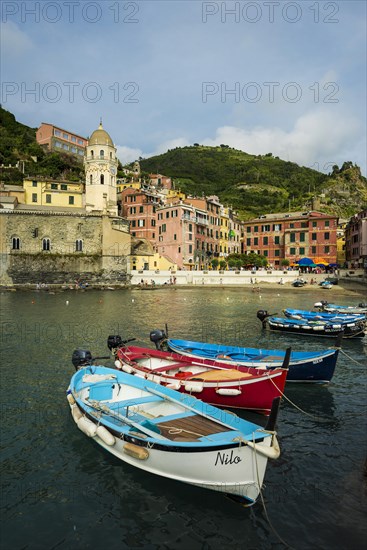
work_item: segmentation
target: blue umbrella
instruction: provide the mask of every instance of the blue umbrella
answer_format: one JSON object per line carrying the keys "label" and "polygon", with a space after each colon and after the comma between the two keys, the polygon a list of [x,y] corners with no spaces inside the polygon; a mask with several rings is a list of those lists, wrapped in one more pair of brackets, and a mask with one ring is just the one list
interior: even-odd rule
{"label": "blue umbrella", "polygon": [[309,258],[306,257],[301,259],[297,262],[299,266],[311,266],[309,265],[313,264],[313,260]]}

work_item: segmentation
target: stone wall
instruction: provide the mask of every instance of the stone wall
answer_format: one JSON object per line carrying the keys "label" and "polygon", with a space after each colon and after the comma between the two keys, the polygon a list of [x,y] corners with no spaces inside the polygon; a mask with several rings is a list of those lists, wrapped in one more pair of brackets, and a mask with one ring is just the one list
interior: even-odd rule
{"label": "stone wall", "polygon": [[[103,216],[36,212],[0,212],[0,285],[16,284],[21,285],[41,283],[50,284],[74,284],[76,280],[94,284],[124,284],[128,282],[127,263],[129,252],[130,235],[113,229],[110,220]],[[12,249],[12,241],[14,237],[19,238],[20,244],[19,250]],[[51,250],[43,250],[43,239],[49,239]],[[82,241],[82,251],[76,251],[76,241]]]}

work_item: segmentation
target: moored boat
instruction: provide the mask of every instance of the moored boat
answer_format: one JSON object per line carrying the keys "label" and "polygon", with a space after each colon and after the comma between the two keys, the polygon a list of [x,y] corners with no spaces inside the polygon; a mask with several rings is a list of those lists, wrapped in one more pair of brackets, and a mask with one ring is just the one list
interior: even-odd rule
{"label": "moored boat", "polygon": [[[283,394],[287,373],[287,367],[291,350],[285,355],[281,368],[270,371],[226,364],[208,359],[192,359],[175,353],[153,349],[126,345],[119,336],[109,336],[107,345],[115,357],[115,368],[158,383],[180,392],[194,394],[199,398],[207,403],[222,407],[238,408],[245,409],[264,414],[269,414],[273,400]],[[73,364],[77,369],[85,363],[86,352],[91,363],[91,354],[85,350],[75,350],[73,357]]]}
{"label": "moored boat", "polygon": [[222,410],[206,404],[192,396],[180,393],[145,379],[101,366],[84,366],[73,375],[67,394],[72,417],[80,430],[106,450],[123,461],[147,472],[207,489],[221,492],[250,505],[254,504],[261,490],[268,460],[278,458],[280,451],[274,429],[280,400],[275,400],[271,415],[265,428]]}
{"label": "moored boat", "polygon": [[367,303],[361,303],[356,306],[346,306],[334,304],[331,304],[324,300],[314,303],[314,307],[322,311],[334,313],[346,314],[350,315],[351,314],[358,314],[367,315]]}
{"label": "moored boat", "polygon": [[[281,367],[286,353],[284,350],[228,346],[221,344],[199,342],[195,341],[169,338],[163,330],[156,330],[151,333],[151,340],[155,343],[157,348],[165,347],[177,353],[193,358],[209,359],[232,365],[240,365],[253,368],[272,369]],[[302,382],[325,383],[330,382],[335,370],[339,349],[339,342],[336,342],[336,347],[319,351],[292,351],[288,367],[287,382]]]}
{"label": "moored boat", "polygon": [[365,320],[348,320],[344,321],[341,319],[334,322],[333,319],[329,320],[294,319],[285,317],[277,317],[269,315],[266,310],[260,310],[256,313],[258,318],[262,323],[265,329],[267,325],[270,330],[302,335],[327,337],[332,338],[338,338],[341,334],[343,338],[363,338],[365,335]]}
{"label": "moored boat", "polygon": [[286,317],[297,319],[324,320],[335,322],[344,322],[365,321],[365,315],[361,314],[341,314],[336,311],[334,312],[319,311],[319,312],[303,310],[287,308],[282,311]]}

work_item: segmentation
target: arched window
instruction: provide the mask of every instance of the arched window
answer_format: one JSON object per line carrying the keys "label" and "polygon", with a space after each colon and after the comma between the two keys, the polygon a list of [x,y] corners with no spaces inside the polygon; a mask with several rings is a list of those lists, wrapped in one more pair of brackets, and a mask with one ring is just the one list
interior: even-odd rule
{"label": "arched window", "polygon": [[94,156],[94,152],[95,151],[91,150],[91,157],[93,160]]}
{"label": "arched window", "polygon": [[110,152],[110,159],[112,159],[112,152]]}
{"label": "arched window", "polygon": [[100,158],[103,159],[104,157],[104,150],[100,150]]}
{"label": "arched window", "polygon": [[102,173],[100,176],[100,184],[103,185],[104,185],[104,176]]}
{"label": "arched window", "polygon": [[42,241],[42,250],[45,251],[50,251],[51,246],[50,239],[48,238],[43,238]]}
{"label": "arched window", "polygon": [[75,247],[76,252],[82,252],[83,250],[83,241],[81,239],[77,239],[75,243],[76,247],[76,249]]}
{"label": "arched window", "polygon": [[12,250],[20,250],[20,238],[15,236],[11,238],[11,245]]}
{"label": "arched window", "polygon": [[93,177],[91,173],[89,180],[90,179],[89,183],[90,183],[91,186],[93,183]]}

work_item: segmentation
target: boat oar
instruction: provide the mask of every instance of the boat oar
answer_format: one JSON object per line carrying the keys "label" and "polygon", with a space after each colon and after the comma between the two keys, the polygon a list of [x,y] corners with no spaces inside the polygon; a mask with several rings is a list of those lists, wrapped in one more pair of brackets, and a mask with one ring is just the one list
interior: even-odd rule
{"label": "boat oar", "polygon": [[108,406],[104,404],[103,406],[95,404],[89,403],[81,399],[80,400],[84,406],[90,407],[98,411],[107,413],[112,416],[116,417],[126,424],[127,424],[135,428],[144,433],[150,437],[157,439],[167,439],[167,438],[156,432],[146,427],[139,423],[132,420],[128,417],[117,412],[118,411],[111,410]]}

